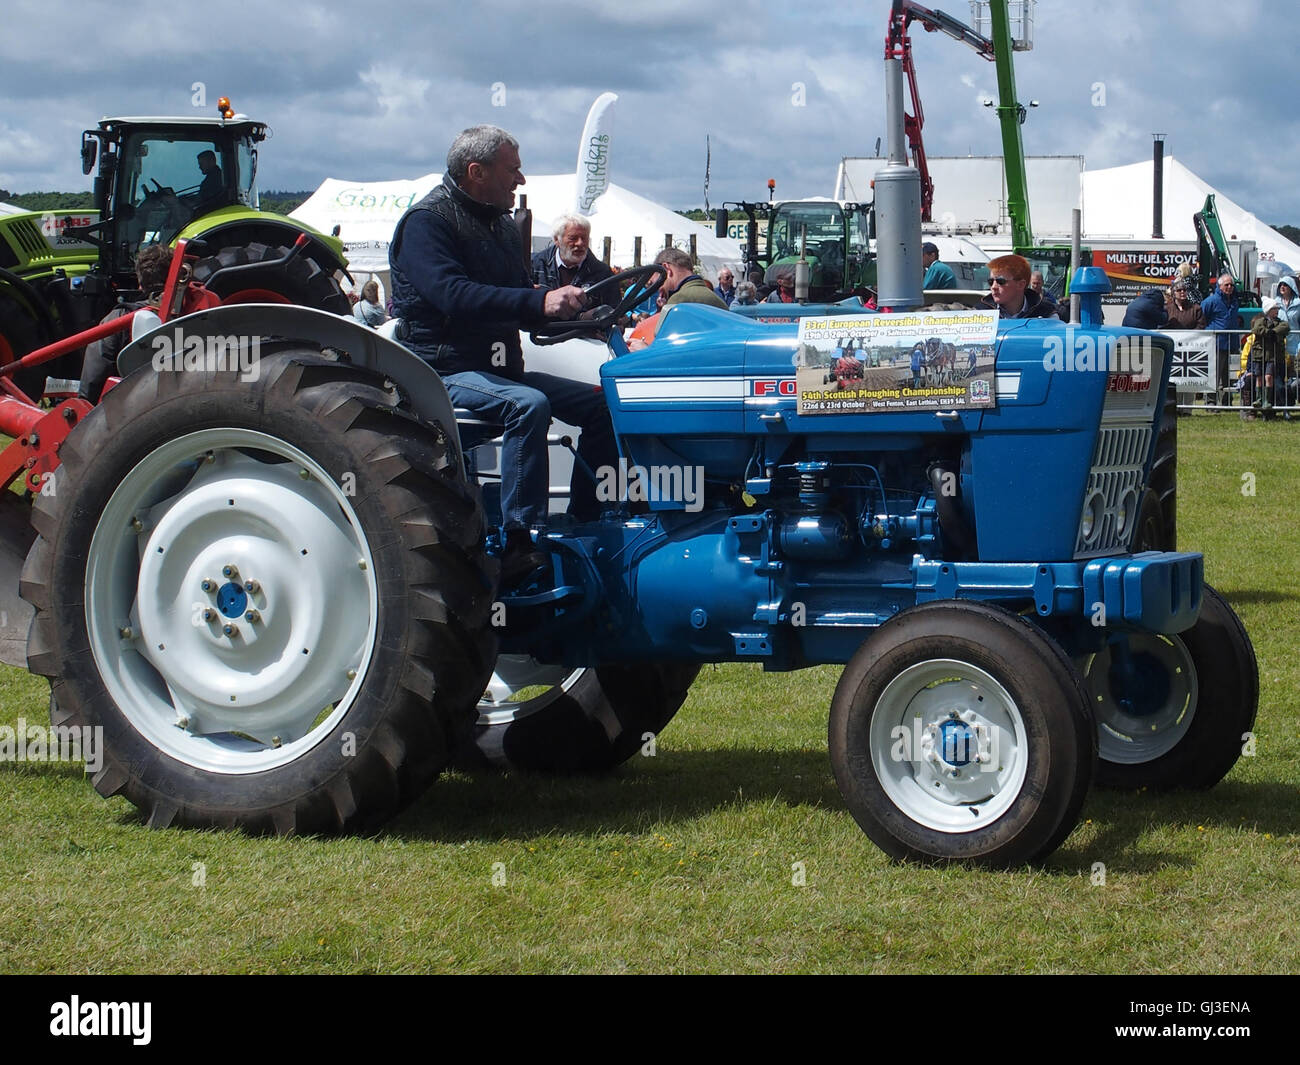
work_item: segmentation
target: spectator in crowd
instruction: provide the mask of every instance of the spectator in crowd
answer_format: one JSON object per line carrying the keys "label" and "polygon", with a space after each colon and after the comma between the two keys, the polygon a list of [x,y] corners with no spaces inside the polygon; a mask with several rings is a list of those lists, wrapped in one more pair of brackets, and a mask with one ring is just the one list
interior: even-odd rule
{"label": "spectator in crowd", "polygon": [[776,285],[762,302],[771,303],[795,303],[794,285],[795,279],[795,270],[793,265],[782,264],[772,268],[769,273]]}
{"label": "spectator in crowd", "polygon": [[688,253],[676,248],[666,248],[658,253],[654,262],[663,266],[668,274],[662,290],[667,294],[665,308],[686,302],[701,303],[726,309],[726,305],[709,284],[694,269],[694,265]]}
{"label": "spectator in crowd", "polygon": [[1286,340],[1290,331],[1287,321],[1279,316],[1280,306],[1276,299],[1269,297],[1263,301],[1261,314],[1253,318],[1249,340],[1249,353],[1243,353],[1243,372],[1241,380],[1243,406],[1251,402],[1259,372],[1262,368],[1265,405],[1285,405],[1286,355]]}
{"label": "spectator in crowd", "polygon": [[[1204,328],[1212,330],[1236,330],[1240,328],[1239,311],[1239,300],[1231,274],[1225,272],[1218,277],[1216,289],[1202,301],[1200,306],[1205,318]],[[1235,347],[1234,334],[1220,331],[1216,337],[1216,347],[1220,355],[1221,375],[1219,387],[1226,387],[1227,356]]]}
{"label": "spectator in crowd", "polygon": [[1044,285],[1044,277],[1041,271],[1033,270],[1031,275],[1029,288],[1038,293],[1042,299],[1055,309],[1058,305],[1058,301],[1055,295],[1049,290],[1045,290]]}
{"label": "spectator in crowd", "polygon": [[952,269],[940,260],[938,247],[933,242],[925,242],[922,246],[922,262],[925,270],[922,286],[923,290],[955,289],[958,287],[956,277]]}
{"label": "spectator in crowd", "polygon": [[[135,271],[141,299],[120,303],[101,320],[101,325],[143,308],[157,310],[164,289],[172,258],[172,251],[165,245],[155,243],[142,247],[136,256]],[[97,403],[108,378],[116,371],[117,357],[131,339],[130,330],[111,334],[86,346],[78,397],[90,403]],[[40,395],[34,395],[33,399],[40,400]]]}
{"label": "spectator in crowd", "polygon": [[387,315],[383,306],[379,301],[379,286],[377,280],[371,279],[363,285],[360,299],[355,304],[353,310],[354,317],[371,328],[377,328],[387,320]]}
{"label": "spectator in crowd", "polygon": [[713,291],[717,294],[729,308],[736,298],[736,287],[733,272],[730,267],[723,266],[719,272],[718,277],[718,284]]}
{"label": "spectator in crowd", "polygon": [[548,475],[547,432],[552,416],[582,429],[570,490],[570,511],[579,521],[598,517],[601,508],[588,470],[617,466],[618,453],[605,401],[589,384],[525,370],[519,331],[549,319],[573,319],[587,304],[583,289],[570,285],[544,291],[535,287],[522,252],[519,230],[510,216],[516,188],[524,183],[517,140],[498,127],[487,125],[464,129],[450,146],[443,181],[401,216],[389,245],[394,309],[404,321],[406,346],[433,366],[442,378],[452,403],[504,427],[500,466],[504,548],[500,573],[501,586],[515,585],[546,563],[546,555],[533,544],[529,528],[548,520]]}
{"label": "spectator in crowd", "polygon": [[748,306],[757,304],[759,301],[756,287],[752,281],[741,281],[736,286],[734,299],[731,304],[733,308],[737,306]]}
{"label": "spectator in crowd", "polygon": [[1165,295],[1161,289],[1152,288],[1143,292],[1129,303],[1121,325],[1127,327],[1148,330],[1159,330],[1167,326],[1168,316],[1165,307]]}
{"label": "spectator in crowd", "polygon": [[612,269],[590,252],[591,227],[588,220],[578,215],[566,214],[557,219],[552,230],[553,246],[537,253],[532,257],[531,266],[534,284],[543,289],[552,290],[571,285],[587,287],[613,276]]}
{"label": "spectator in crowd", "polygon": [[1286,341],[1287,354],[1294,358],[1300,345],[1300,289],[1294,275],[1284,275],[1278,282],[1276,295],[1279,305],[1279,318],[1288,322],[1289,332]]}
{"label": "spectator in crowd", "polygon": [[1055,317],[1056,308],[1046,303],[1039,294],[1028,287],[1031,271],[1028,261],[1023,256],[1012,254],[996,257],[988,263],[990,294],[980,301],[979,307],[986,309],[997,309],[1003,318],[1026,318]]}
{"label": "spectator in crowd", "polygon": [[1205,315],[1195,297],[1194,281],[1188,276],[1175,276],[1165,303],[1165,311],[1168,318],[1167,327],[1173,329],[1186,329],[1197,330],[1205,327]]}
{"label": "spectator in crowd", "polygon": [[664,301],[660,312],[638,324],[628,339],[629,350],[639,350],[653,342],[665,311],[672,306],[684,303],[700,303],[726,310],[726,305],[715,292],[710,284],[695,272],[693,263],[688,253],[677,248],[666,248],[658,253],[654,262],[663,266],[668,276],[659,292]]}

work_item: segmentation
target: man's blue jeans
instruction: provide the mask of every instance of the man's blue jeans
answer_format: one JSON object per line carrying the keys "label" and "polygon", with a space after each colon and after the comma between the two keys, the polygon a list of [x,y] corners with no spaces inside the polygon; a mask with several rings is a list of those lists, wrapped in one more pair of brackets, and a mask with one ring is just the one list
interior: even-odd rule
{"label": "man's blue jeans", "polygon": [[[501,458],[501,504],[506,529],[544,524],[548,511],[549,460],[546,437],[552,415],[581,429],[577,453],[595,473],[603,466],[616,468],[618,456],[608,412],[602,392],[594,386],[540,373],[524,372],[522,382],[480,371],[466,371],[443,376],[453,406],[464,408],[504,427]],[[591,478],[575,463],[571,481],[569,512],[582,522],[596,519],[601,511]]]}

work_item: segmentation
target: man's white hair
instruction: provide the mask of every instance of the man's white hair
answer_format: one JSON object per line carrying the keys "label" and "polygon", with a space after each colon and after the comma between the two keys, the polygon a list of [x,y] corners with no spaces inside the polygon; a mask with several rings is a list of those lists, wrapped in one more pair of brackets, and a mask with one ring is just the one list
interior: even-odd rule
{"label": "man's white hair", "polygon": [[558,242],[569,227],[574,226],[590,234],[591,228],[590,221],[585,217],[574,214],[563,214],[555,221],[552,231],[553,240]]}

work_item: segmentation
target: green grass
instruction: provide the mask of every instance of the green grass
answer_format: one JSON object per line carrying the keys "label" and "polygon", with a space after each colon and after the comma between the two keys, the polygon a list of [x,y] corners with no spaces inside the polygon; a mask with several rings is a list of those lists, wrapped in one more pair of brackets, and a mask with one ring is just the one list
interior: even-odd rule
{"label": "green grass", "polygon": [[[817,971],[914,972],[1293,972],[1300,964],[1293,919],[1300,902],[1300,624],[1300,529],[1300,427],[1227,418],[1185,418],[1180,424],[1180,542],[1205,552],[1207,576],[1243,616],[1259,656],[1262,692],[1257,751],[1209,793],[1158,795],[1094,791],[1077,830],[1042,867],[1003,873],[893,865],[860,833],[837,794],[826,757],[825,720],[837,669],[769,675],[744,666],[706,668],[652,758],[639,758],[607,777],[575,779],[449,775],[379,836],[371,839],[252,839],[233,832],[147,831],[125,801],[101,801],[73,766],[0,764],[0,969],[15,972]],[[0,676],[0,723],[45,720],[46,683],[10,669]],[[1255,496],[1242,495],[1243,473],[1255,474]],[[1094,862],[1105,864],[1105,885],[1093,884]],[[795,863],[802,863],[804,886],[793,885]]]}

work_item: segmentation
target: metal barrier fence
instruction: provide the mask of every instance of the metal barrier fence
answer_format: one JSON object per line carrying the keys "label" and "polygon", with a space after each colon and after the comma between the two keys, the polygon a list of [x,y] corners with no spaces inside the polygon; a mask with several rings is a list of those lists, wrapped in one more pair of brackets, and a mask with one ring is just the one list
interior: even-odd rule
{"label": "metal barrier fence", "polygon": [[[1249,351],[1247,373],[1254,373],[1249,392],[1243,392],[1240,348],[1249,329],[1221,330],[1161,330],[1175,342],[1174,364],[1170,379],[1178,393],[1180,411],[1273,411],[1289,417],[1300,414],[1300,382],[1297,378],[1300,366],[1295,366],[1288,372],[1274,378],[1272,393],[1265,403],[1264,390],[1254,383],[1263,381],[1265,361],[1262,352]],[[1219,336],[1229,337],[1226,351],[1220,350]]]}

